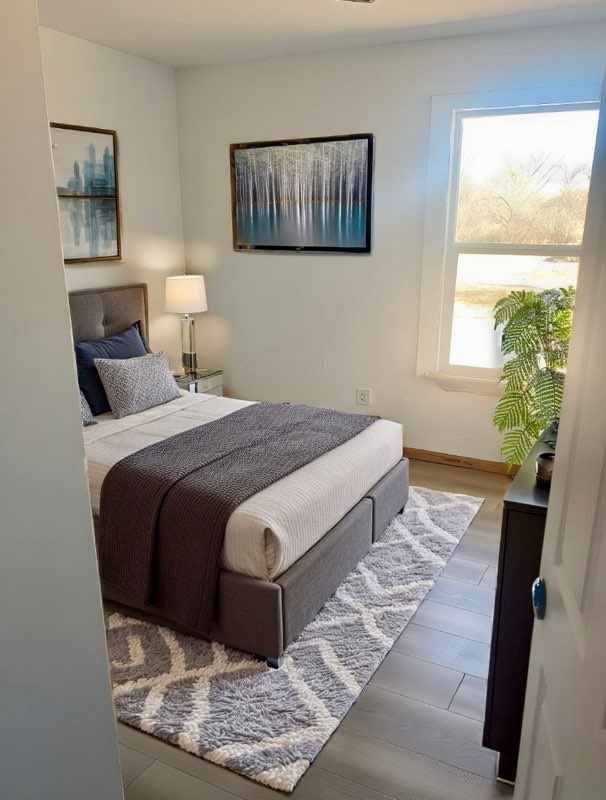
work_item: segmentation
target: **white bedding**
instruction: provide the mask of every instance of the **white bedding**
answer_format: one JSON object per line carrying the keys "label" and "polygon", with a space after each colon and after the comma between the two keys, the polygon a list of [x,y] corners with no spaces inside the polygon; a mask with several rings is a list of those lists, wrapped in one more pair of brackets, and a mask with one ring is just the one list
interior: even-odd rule
{"label": "white bedding", "polygon": [[[386,420],[378,420],[360,434],[250,498],[233,512],[227,525],[221,564],[229,570],[268,580],[278,577],[310,548],[347,513],[382,476],[398,462],[402,454],[402,426]],[[106,414],[97,417],[98,424],[84,428],[89,483],[93,513],[98,515],[101,486],[105,476],[113,464],[135,451],[180,432],[215,419],[250,404],[246,401],[184,392],[181,397],[168,403],[122,419]]]}

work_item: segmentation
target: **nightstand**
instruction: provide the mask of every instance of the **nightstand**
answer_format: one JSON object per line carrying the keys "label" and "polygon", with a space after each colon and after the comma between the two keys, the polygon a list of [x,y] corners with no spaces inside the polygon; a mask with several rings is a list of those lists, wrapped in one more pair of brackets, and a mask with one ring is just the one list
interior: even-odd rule
{"label": "nightstand", "polygon": [[179,387],[190,392],[204,393],[219,396],[223,396],[223,371],[214,369],[198,369],[195,373],[182,375],[174,375],[175,379]]}

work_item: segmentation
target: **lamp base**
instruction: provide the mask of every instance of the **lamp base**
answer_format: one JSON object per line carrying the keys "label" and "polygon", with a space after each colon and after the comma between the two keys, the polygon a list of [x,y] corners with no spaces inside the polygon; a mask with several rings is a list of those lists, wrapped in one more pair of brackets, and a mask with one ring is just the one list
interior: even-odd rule
{"label": "lamp base", "polygon": [[197,357],[195,347],[195,336],[194,319],[186,314],[181,321],[182,349],[182,366],[186,374],[195,374],[197,367]]}
{"label": "lamp base", "polygon": [[197,371],[197,358],[196,353],[184,352],[182,354],[182,364],[185,374],[195,374]]}

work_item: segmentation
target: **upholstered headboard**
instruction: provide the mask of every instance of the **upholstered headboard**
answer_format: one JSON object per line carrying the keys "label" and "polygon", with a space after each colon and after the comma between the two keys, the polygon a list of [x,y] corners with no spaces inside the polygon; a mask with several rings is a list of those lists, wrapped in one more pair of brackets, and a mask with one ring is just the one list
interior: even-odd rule
{"label": "upholstered headboard", "polygon": [[133,285],[69,292],[69,303],[74,342],[94,339],[105,338],[120,332],[134,323],[139,322],[141,336],[148,348],[148,322],[147,285],[142,283]]}

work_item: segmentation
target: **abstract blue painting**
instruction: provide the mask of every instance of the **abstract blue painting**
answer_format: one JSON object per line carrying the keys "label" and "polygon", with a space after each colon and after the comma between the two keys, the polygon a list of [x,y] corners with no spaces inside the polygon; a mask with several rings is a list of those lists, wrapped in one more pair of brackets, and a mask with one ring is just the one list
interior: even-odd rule
{"label": "abstract blue painting", "polygon": [[51,123],[51,133],[53,160],[59,205],[60,226],[65,262],[77,262],[121,259],[117,172],[117,140],[115,131]]}

